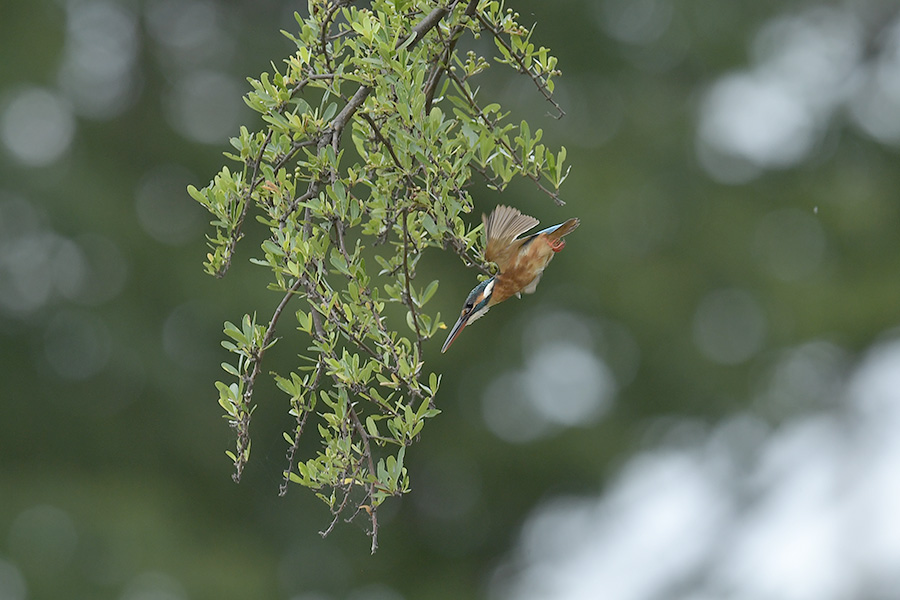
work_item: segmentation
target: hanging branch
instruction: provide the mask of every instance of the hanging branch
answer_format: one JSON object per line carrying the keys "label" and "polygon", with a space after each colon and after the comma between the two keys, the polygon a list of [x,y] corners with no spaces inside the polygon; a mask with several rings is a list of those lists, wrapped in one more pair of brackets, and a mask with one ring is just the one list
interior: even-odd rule
{"label": "hanging branch", "polygon": [[[496,43],[500,62],[528,75],[557,109],[551,95],[556,61],[544,48],[534,49],[528,32],[500,2],[452,0],[435,8],[432,0],[409,0],[400,12],[394,3],[380,3],[377,12],[347,0],[311,0],[309,18],[298,18],[299,33],[287,35],[298,47],[280,70],[251,81],[252,90],[244,100],[265,122],[258,132],[242,126],[228,157],[242,165],[235,173],[225,166],[202,191],[190,186],[189,193],[215,217],[205,269],[219,278],[229,269],[249,211],[269,230],[253,263],[271,272],[270,289],[281,293],[280,301],[266,326],[247,313],[238,324],[226,323],[223,345],[235,359],[222,365],[231,382],[216,381],[220,405],[236,434],[235,450],[226,453],[235,465],[234,480],[239,481],[251,454],[250,425],[264,357],[276,341],[276,328],[297,296],[290,353],[299,353],[300,363],[287,374],[271,374],[279,390],[285,394],[293,425],[285,434],[287,463],[278,493],[284,495],[292,482],[312,490],[328,507],[333,519],[321,533],[326,536],[339,522],[367,514],[372,552],[378,547],[378,508],[385,499],[410,491],[405,455],[428,421],[440,412],[435,406],[441,376],[423,371],[428,342],[446,326],[426,305],[436,295],[438,281],[416,284],[416,265],[426,248],[448,249],[458,254],[465,265],[490,271],[477,249],[480,227],[467,226],[464,216],[475,208],[468,190],[477,172],[500,191],[515,177],[527,177],[559,204],[559,186],[565,178],[565,148],[553,153],[540,142],[541,130],[509,123],[497,103],[479,104],[469,81],[489,67],[488,60],[469,51],[464,60],[458,53],[468,33],[486,32]],[[319,436],[319,451],[300,458],[302,436]],[[393,303],[406,318],[394,324]]]}

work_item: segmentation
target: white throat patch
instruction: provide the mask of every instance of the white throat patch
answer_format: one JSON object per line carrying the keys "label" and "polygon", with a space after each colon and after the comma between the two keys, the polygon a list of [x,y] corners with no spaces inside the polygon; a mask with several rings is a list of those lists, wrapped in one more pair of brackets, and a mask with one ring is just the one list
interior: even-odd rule
{"label": "white throat patch", "polygon": [[489,309],[486,305],[484,308],[472,314],[468,320],[467,325],[473,323],[487,313]]}

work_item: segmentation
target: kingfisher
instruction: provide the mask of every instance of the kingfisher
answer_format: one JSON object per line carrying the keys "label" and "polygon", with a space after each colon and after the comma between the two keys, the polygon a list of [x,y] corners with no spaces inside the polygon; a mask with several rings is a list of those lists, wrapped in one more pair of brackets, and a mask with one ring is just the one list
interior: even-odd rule
{"label": "kingfisher", "polygon": [[490,308],[514,295],[518,297],[523,293],[529,294],[535,291],[544,270],[554,255],[565,247],[564,237],[579,226],[581,220],[573,218],[525,237],[518,237],[538,225],[539,219],[523,214],[515,208],[501,205],[496,207],[489,216],[482,215],[486,239],[484,257],[498,266],[497,274],[482,282],[471,291],[466,300],[459,317],[443,346],[441,352],[445,352],[466,326],[487,313]]}

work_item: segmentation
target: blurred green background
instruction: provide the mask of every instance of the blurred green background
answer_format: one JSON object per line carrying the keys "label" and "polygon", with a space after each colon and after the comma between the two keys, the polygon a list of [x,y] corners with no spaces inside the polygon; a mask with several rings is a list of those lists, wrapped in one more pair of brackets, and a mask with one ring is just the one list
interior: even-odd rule
{"label": "blurred green background", "polygon": [[[278,499],[288,408],[269,380],[258,388],[252,460],[238,486],[223,452],[233,444],[211,384],[219,375],[221,324],[252,310],[268,316],[280,298],[264,292],[265,272],[251,266],[253,230],[228,278],[218,282],[202,273],[208,217],[184,192],[187,184],[203,185],[221,166],[228,139],[241,123],[259,123],[241,101],[246,81],[290,53],[291,43],[280,35],[306,3],[269,0],[243,3],[208,0],[6,0],[0,10],[0,541],[0,599],[99,598],[179,600],[189,598],[395,599],[436,598],[777,599],[900,598],[900,340],[895,329],[900,321],[900,12],[894,0],[724,2],[720,0],[520,0],[510,3],[560,59],[558,100],[569,115],[557,122],[529,81],[497,66],[482,80],[483,92],[544,131],[547,143],[566,146],[573,169],[559,208],[524,181],[501,193],[477,190],[478,213],[507,202],[549,225],[577,215],[583,222],[534,295],[496,308],[440,356],[441,339],[429,343],[429,368],[444,373],[440,409],[408,456],[413,492],[382,508],[379,552],[371,557],[362,524],[342,524],[324,541],[317,535],[330,520],[324,505],[297,486]],[[418,271],[442,282],[435,303],[451,322],[476,278],[456,258],[432,251]],[[293,362],[282,347],[269,368]]]}

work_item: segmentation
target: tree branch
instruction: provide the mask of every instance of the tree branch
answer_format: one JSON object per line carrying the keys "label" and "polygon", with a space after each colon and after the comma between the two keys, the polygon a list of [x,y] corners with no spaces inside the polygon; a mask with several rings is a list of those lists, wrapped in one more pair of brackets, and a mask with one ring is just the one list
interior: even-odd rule
{"label": "tree branch", "polygon": [[[426,100],[425,105],[425,114],[430,113],[437,85],[445,69],[449,68],[449,62],[461,34],[464,29],[464,25],[458,24],[450,32],[449,39],[445,44],[445,48],[438,60],[435,63],[424,88],[424,92]],[[478,3],[478,0],[470,0],[464,14],[469,18],[475,15]]]}
{"label": "tree branch", "polygon": [[[374,461],[371,450],[368,433],[359,418],[353,406],[349,406],[349,414],[353,425],[363,442],[364,454],[367,460],[369,469],[369,474],[373,479],[377,477]],[[371,534],[372,540],[371,551],[373,555],[377,548],[377,508],[374,504],[374,483],[371,482],[366,485],[368,497],[370,504],[369,514],[372,525],[372,530]]]}
{"label": "tree branch", "polygon": [[[332,122],[331,131],[331,142],[336,148],[344,128],[349,120],[356,112],[371,92],[373,88],[365,85],[361,85],[348,103]],[[449,7],[438,7],[434,9],[416,25],[412,29],[413,40],[407,47],[412,48],[433,28],[445,17],[460,0],[455,0]],[[398,47],[407,41],[398,39]]]}
{"label": "tree branch", "polygon": [[[342,9],[354,0],[312,0],[310,17],[301,23],[297,53],[286,60],[288,70],[254,80],[246,103],[263,114],[264,125],[250,136],[243,127],[237,146],[243,170],[233,175],[226,172],[200,194],[190,193],[217,217],[217,237],[209,240],[219,277],[228,269],[252,202],[271,236],[263,244],[264,259],[252,262],[268,266],[283,295],[266,327],[247,315],[239,328],[226,323],[226,348],[239,356],[239,364],[222,366],[238,383],[216,382],[220,402],[238,435],[234,481],[239,481],[250,454],[250,423],[264,356],[277,338],[275,330],[293,295],[301,297],[302,365],[286,379],[276,375],[276,381],[290,399],[286,459],[279,496],[295,481],[317,492],[335,517],[321,535],[327,535],[341,519],[351,521],[364,511],[369,514],[372,552],[376,551],[379,525],[376,507],[386,498],[409,491],[403,459],[404,448],[417,439],[422,422],[439,411],[418,414],[423,401],[432,407],[438,389],[423,380],[423,348],[431,330],[430,315],[412,281],[424,249],[443,243],[467,264],[487,271],[469,228],[459,229],[461,213],[473,207],[468,188],[476,171],[503,184],[510,176],[526,175],[559,203],[557,195],[540,184],[551,175],[530,149],[537,140],[514,141],[502,114],[480,108],[468,76],[480,71],[484,57],[461,62],[457,45],[464,33],[491,31],[504,54],[528,34],[508,13],[478,12],[479,0],[417,0],[400,9],[400,3],[376,4],[377,10]],[[531,66],[530,76],[546,95],[554,75],[552,58]],[[424,121],[438,101],[435,96],[448,87],[448,99],[463,109]],[[322,448],[307,460],[301,449],[301,437],[318,427]],[[411,334],[389,325],[398,307],[386,308],[388,302],[400,303],[398,317],[411,319]],[[504,60],[521,71],[532,47]],[[372,254],[384,269],[377,275],[363,264]],[[361,147],[357,157],[346,135],[351,127]]]}

